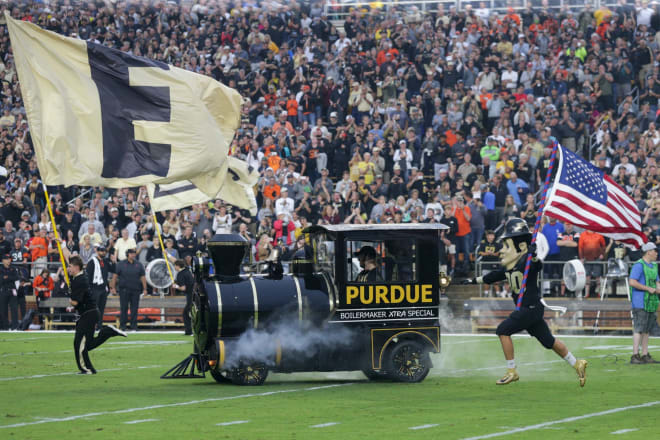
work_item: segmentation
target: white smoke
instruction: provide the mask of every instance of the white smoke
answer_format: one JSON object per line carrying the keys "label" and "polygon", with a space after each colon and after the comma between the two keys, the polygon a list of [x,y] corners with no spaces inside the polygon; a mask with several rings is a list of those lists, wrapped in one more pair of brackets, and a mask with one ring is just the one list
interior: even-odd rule
{"label": "white smoke", "polygon": [[245,332],[236,340],[226,345],[227,350],[225,362],[222,369],[229,369],[238,367],[241,361],[252,363],[263,363],[268,366],[275,366],[276,353],[279,345],[284,356],[295,354],[297,359],[310,358],[320,350],[333,349],[355,345],[355,333],[349,328],[345,326],[330,326],[326,324],[320,327],[315,326],[308,322],[300,322],[296,317],[291,319],[281,319],[264,329],[250,329]]}

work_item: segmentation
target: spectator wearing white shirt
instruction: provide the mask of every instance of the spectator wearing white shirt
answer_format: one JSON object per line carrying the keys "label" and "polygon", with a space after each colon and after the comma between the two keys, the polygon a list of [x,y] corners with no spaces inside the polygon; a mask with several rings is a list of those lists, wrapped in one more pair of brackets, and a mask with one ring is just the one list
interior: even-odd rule
{"label": "spectator wearing white shirt", "polygon": [[294,202],[292,198],[288,197],[288,189],[285,187],[281,189],[281,197],[276,200],[275,205],[275,215],[284,214],[288,221],[290,221],[295,208]]}
{"label": "spectator wearing white shirt", "polygon": [[126,252],[130,249],[136,249],[137,245],[134,239],[129,237],[128,230],[124,228],[121,231],[121,238],[119,238],[115,244],[115,254],[117,261],[122,261],[126,259]]}
{"label": "spectator wearing white shirt", "polygon": [[227,234],[231,233],[232,219],[231,215],[227,211],[226,205],[221,205],[217,211],[214,216],[212,228],[216,234]]}
{"label": "spectator wearing white shirt", "polygon": [[[404,139],[399,142],[399,149],[394,152],[393,159],[395,164],[399,164],[404,172],[404,180],[407,181],[408,177],[408,173],[412,166],[413,155],[411,151],[407,147],[407,143]],[[405,165],[405,170],[403,169]]]}
{"label": "spectator wearing white shirt", "polygon": [[508,64],[505,71],[501,74],[501,84],[508,89],[513,90],[517,87],[518,77],[518,73],[512,70],[511,64]]}

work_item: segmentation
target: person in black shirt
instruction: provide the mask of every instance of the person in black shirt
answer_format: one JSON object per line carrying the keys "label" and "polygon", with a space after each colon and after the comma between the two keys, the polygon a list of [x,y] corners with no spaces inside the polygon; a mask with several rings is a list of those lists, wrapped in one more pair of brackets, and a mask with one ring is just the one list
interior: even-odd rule
{"label": "person in black shirt", "polygon": [[[481,240],[477,253],[481,260],[482,271],[491,271],[499,267],[499,256],[502,245],[495,240],[495,233],[492,229],[485,232],[485,238]],[[499,296],[500,288],[499,284],[494,284],[494,292],[496,296]],[[490,296],[490,285],[484,285],[488,296]]]}
{"label": "person in black shirt", "polygon": [[185,335],[192,335],[191,319],[190,314],[192,303],[192,298],[194,283],[194,279],[191,273],[188,269],[184,260],[179,259],[175,261],[174,265],[177,271],[176,280],[172,287],[180,293],[186,294],[186,304],[183,311],[183,315]]}
{"label": "person in black shirt", "polygon": [[377,252],[372,246],[363,246],[359,251],[354,254],[359,260],[362,270],[356,278],[355,282],[362,283],[372,283],[382,281],[382,278],[378,270],[376,262]]}
{"label": "person in black shirt", "polygon": [[197,249],[197,240],[193,234],[193,230],[191,226],[187,226],[184,231],[183,235],[177,242],[178,249],[179,253],[179,257],[184,260],[188,264],[192,264],[192,258],[195,254]]}
{"label": "person in black shirt", "polygon": [[536,258],[536,247],[530,245],[532,236],[526,222],[519,218],[510,218],[505,225],[505,231],[501,238],[502,247],[500,255],[501,268],[468,282],[492,284],[493,282],[507,280],[510,284],[514,303],[517,303],[523,279],[528,253],[532,254],[532,259],[528,274],[526,286],[520,309],[514,311],[498,326],[496,333],[499,337],[507,363],[507,373],[495,383],[499,385],[504,385],[518,380],[519,376],[515,367],[514,348],[511,336],[524,330],[534,337],[547,349],[551,349],[565,360],[576,370],[579,380],[580,386],[584,386],[586,379],[586,373],[587,361],[576,359],[563,342],[552,335],[544,319],[544,306],[539,293],[539,280],[538,276],[542,269],[542,262]]}
{"label": "person in black shirt", "polygon": [[0,231],[0,255],[4,255],[9,253],[11,249],[11,244],[5,238],[4,233],[1,228]]}
{"label": "person in black shirt", "polygon": [[[120,300],[120,326],[121,330],[125,330],[128,316],[128,308],[130,303],[131,315],[131,330],[137,330],[137,325],[139,301],[142,296],[147,294],[147,288],[144,267],[136,259],[136,253],[135,249],[128,249],[126,252],[126,259],[119,262],[113,280],[113,288],[119,292]],[[140,292],[140,285],[142,285],[142,295]]]}
{"label": "person in black shirt", "polygon": [[98,329],[102,328],[103,317],[109,289],[108,279],[110,266],[113,264],[106,258],[107,250],[104,246],[96,246],[96,254],[92,256],[88,262],[85,270],[87,278],[90,283],[90,290],[96,301],[99,312],[99,316]]}
{"label": "person in black shirt", "polygon": [[9,321],[8,309],[11,309],[11,315],[12,323],[11,328],[14,329],[18,326],[17,290],[15,282],[20,279],[18,272],[11,264],[11,255],[5,253],[2,258],[2,264],[0,267],[0,330],[6,330],[10,328]]}
{"label": "person in black shirt", "polygon": [[88,280],[83,269],[83,263],[81,258],[76,255],[70,257],[67,269],[70,276],[70,302],[80,316],[76,323],[74,341],[74,353],[79,370],[79,374],[97,374],[91,362],[88,352],[103,344],[109,337],[120,336],[127,337],[125,333],[112,326],[103,326],[96,337],[94,335],[95,327],[99,319],[99,313],[94,296],[91,294]]}

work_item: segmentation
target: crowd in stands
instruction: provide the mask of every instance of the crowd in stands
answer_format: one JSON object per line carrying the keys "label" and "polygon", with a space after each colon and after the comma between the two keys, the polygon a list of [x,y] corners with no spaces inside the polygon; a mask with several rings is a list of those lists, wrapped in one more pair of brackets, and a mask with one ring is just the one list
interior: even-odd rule
{"label": "crowd in stands", "polygon": [[[450,227],[443,236],[443,261],[451,273],[468,273],[476,258],[495,259],[498,251],[485,238],[511,216],[520,216],[534,226],[538,190],[542,187],[554,141],[584,157],[624,186],[638,203],[647,235],[655,242],[660,224],[658,186],[659,131],[656,123],[660,85],[660,22],[657,10],[645,1],[593,9],[589,1],[579,10],[543,8],[489,10],[486,5],[458,10],[438,3],[437,10],[423,12],[416,7],[382,8],[365,6],[351,8],[345,16],[317,1],[254,5],[212,0],[178,4],[174,2],[79,2],[63,1],[2,3],[1,9],[57,33],[158,60],[211,77],[238,90],[245,99],[241,124],[231,146],[231,154],[248,162],[261,176],[256,192],[259,209],[256,216],[218,200],[177,211],[158,213],[167,253],[177,258],[191,257],[215,233],[238,232],[253,242],[252,261],[265,258],[273,246],[294,247],[301,230],[309,224],[442,222]],[[13,263],[37,263],[24,273],[26,287],[47,263],[59,261],[51,222],[45,210],[45,201],[6,26],[0,24],[0,77],[2,81],[0,121],[0,220],[0,254],[11,253]],[[58,230],[70,251],[78,253],[86,263],[97,245],[104,245],[114,260],[124,259],[126,250],[134,246],[143,265],[162,256],[146,191],[142,188],[95,188],[83,197],[73,198],[87,188],[54,187],[50,188]],[[627,251],[616,243],[592,239],[583,246],[576,230],[551,220],[543,223],[551,246],[550,259],[563,260],[574,255],[598,261]]]}

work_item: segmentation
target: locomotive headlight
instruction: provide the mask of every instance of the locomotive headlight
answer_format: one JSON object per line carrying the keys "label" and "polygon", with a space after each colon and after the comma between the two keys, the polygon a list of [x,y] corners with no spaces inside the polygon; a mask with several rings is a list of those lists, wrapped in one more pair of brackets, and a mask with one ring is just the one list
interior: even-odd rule
{"label": "locomotive headlight", "polygon": [[451,282],[451,277],[447,276],[449,275],[441,274],[439,280],[439,285],[441,289],[444,289],[448,287]]}

